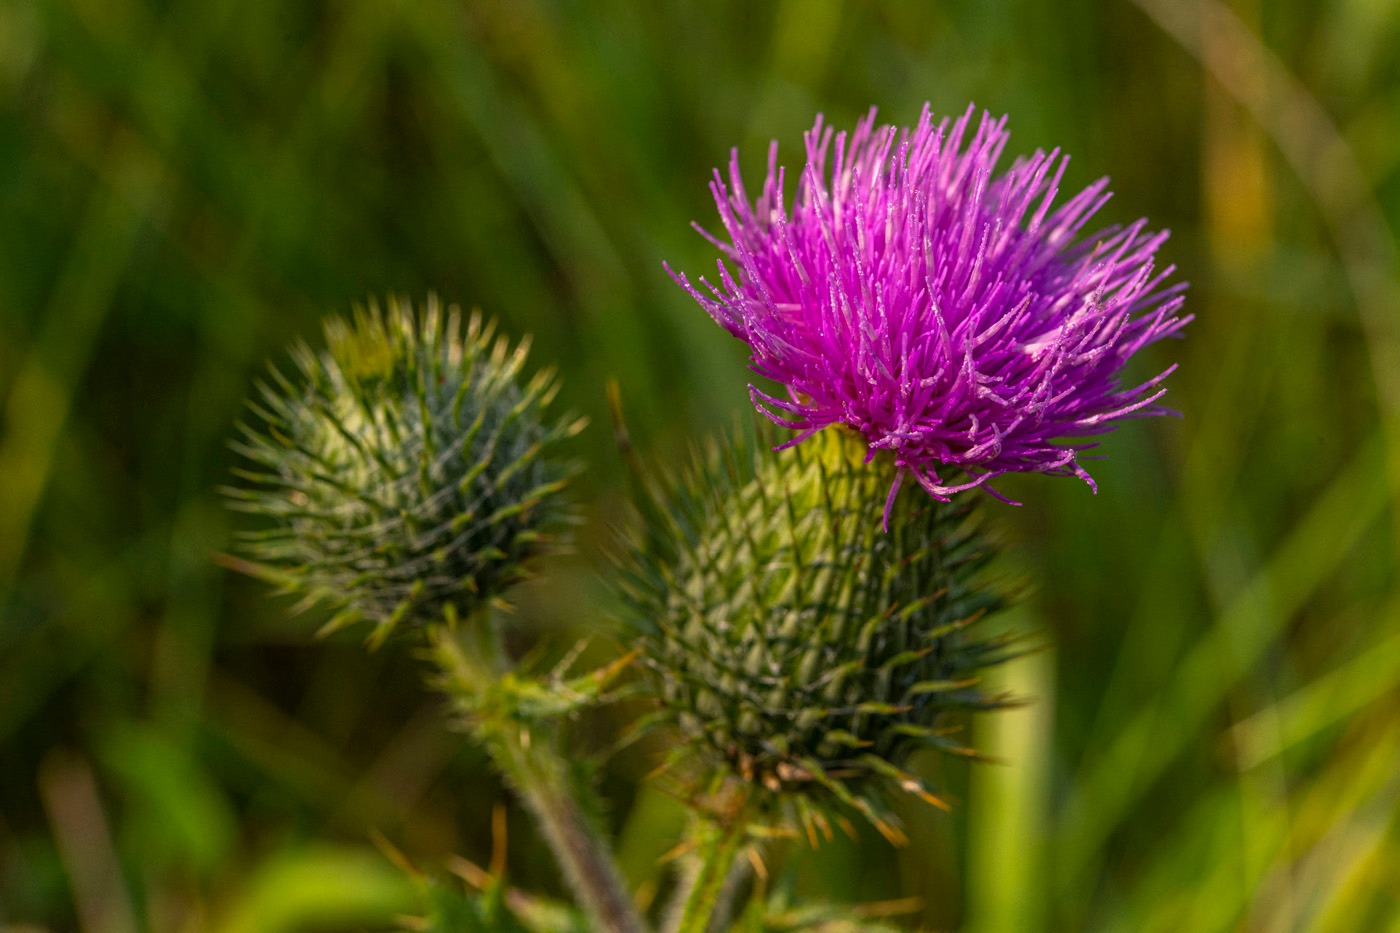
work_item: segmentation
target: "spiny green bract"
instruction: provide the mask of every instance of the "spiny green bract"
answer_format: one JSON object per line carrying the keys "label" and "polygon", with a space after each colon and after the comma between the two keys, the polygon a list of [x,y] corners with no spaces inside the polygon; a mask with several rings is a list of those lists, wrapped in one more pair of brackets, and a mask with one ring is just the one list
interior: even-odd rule
{"label": "spiny green bract", "polygon": [[373,302],[350,320],[331,318],[325,325],[327,349],[318,354],[302,343],[292,350],[297,377],[291,380],[274,368],[251,407],[261,426],[240,425],[244,440],[234,446],[258,466],[237,472],[251,488],[228,490],[237,507],[274,518],[274,529],[245,536],[256,574],[339,610],[327,629],[365,618],[376,625],[370,640],[378,644],[401,622],[435,623],[451,612],[464,616],[526,575],[526,562],[551,540],[548,533],[566,513],[560,492],[572,467],[553,458],[555,443],[581,428],[581,422],[544,423],[543,412],[557,390],[552,372],[539,372],[524,386],[517,382],[529,348],[523,342],[514,349],[475,313],[464,324],[456,306],[445,312],[433,297],[416,317],[410,303],[391,299],[385,314]]}
{"label": "spiny green bract", "polygon": [[903,764],[912,749],[923,746],[968,754],[948,733],[945,712],[1005,705],[976,687],[979,670],[1010,657],[1006,639],[984,637],[969,627],[1003,602],[977,581],[989,554],[969,526],[969,507],[910,495],[896,500],[887,534],[880,527],[893,465],[865,459],[855,438],[830,429],[814,443],[778,453],[723,446],[700,461],[690,474],[643,502],[643,525],[635,537],[620,588],[642,634],[642,659],[653,670],[661,717],[722,768],[751,785],[794,802],[810,831],[809,813],[821,826],[820,801],[834,797],[897,836],[878,814],[879,787],[891,779],[898,788],[942,804]]}

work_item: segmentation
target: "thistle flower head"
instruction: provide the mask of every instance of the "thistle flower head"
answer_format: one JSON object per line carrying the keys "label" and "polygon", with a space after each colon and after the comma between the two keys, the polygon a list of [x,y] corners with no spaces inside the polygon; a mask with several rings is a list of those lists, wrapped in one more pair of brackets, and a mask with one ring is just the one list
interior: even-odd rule
{"label": "thistle flower head", "polygon": [[881,816],[882,787],[893,787],[938,802],[928,787],[902,767],[911,750],[927,746],[963,755],[968,751],[949,734],[948,712],[1004,705],[977,686],[980,669],[1009,657],[1006,641],[983,634],[975,623],[1002,604],[998,595],[982,585],[979,572],[990,555],[967,522],[969,506],[906,497],[894,505],[897,519],[888,535],[876,528],[889,472],[864,464],[864,447],[846,432],[829,432],[811,444],[777,454],[727,446],[699,459],[691,474],[655,492],[621,579],[622,593],[640,632],[641,659],[653,671],[660,720],[671,723],[685,741],[686,761],[702,760],[769,797],[793,805],[805,821],[833,801],[855,809],[888,833],[896,833]]}
{"label": "thistle flower head", "polygon": [[474,313],[464,326],[459,309],[442,310],[435,298],[416,316],[408,303],[390,299],[387,314],[372,304],[349,321],[332,317],[325,326],[327,349],[317,354],[304,344],[294,348],[295,378],[273,369],[252,408],[261,425],[241,425],[243,440],[236,446],[256,467],[239,471],[249,488],[228,490],[237,507],[273,518],[273,528],[246,537],[256,573],[306,597],[307,603],[324,602],[340,609],[328,629],[364,618],[375,624],[372,641],[382,640],[401,622],[433,623],[449,612],[466,615],[527,574],[527,561],[550,542],[550,531],[568,511],[559,493],[572,469],[555,458],[557,441],[577,431],[581,423],[546,423],[543,412],[557,389],[552,373],[540,372],[525,385],[518,382],[528,347],[523,343],[513,349]]}
{"label": "thistle flower head", "polygon": [[974,125],[972,107],[958,119],[935,122],[927,106],[914,130],[876,125],[874,110],[848,135],[825,126],[820,116],[805,137],[807,157],[791,207],[784,200],[784,177],[774,142],[761,195],[750,203],[733,153],[727,179],[717,170],[711,186],[729,242],[711,238],[737,271],[719,262],[717,284],[673,276],[723,328],[750,345],[753,371],[786,387],[786,396],[750,386],[754,404],[775,422],[798,432],[788,443],[798,444],[831,424],[859,431],[869,452],[891,451],[898,468],[888,494],[891,503],[907,474],[938,500],[1015,470],[1076,475],[1094,485],[1079,462],[1085,438],[1108,431],[1117,419],[1166,413],[1157,403],[1168,370],[1140,385],[1121,387],[1118,374],[1135,351],[1182,328],[1183,283],[1169,283],[1172,267],[1156,270],[1153,259],[1168,233],[1151,231],[1144,220],[1082,236],[1085,226],[1110,197],[1104,178],[1056,206],[1055,201],[1068,159],[1057,150],[1016,159],[1001,175],[993,172],[1007,142],[1006,118],[983,117]]}

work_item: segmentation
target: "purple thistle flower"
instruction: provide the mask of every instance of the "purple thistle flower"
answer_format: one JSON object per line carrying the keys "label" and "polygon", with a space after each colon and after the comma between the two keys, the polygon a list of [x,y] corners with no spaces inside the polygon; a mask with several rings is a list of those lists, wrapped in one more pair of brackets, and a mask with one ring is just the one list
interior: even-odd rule
{"label": "purple thistle flower", "polygon": [[[737,149],[731,155],[728,184],[717,169],[711,186],[730,244],[704,233],[738,269],[737,279],[720,259],[717,286],[701,278],[708,295],[668,267],[672,275],[724,329],[750,345],[753,372],[787,386],[786,399],[749,385],[753,404],[774,422],[799,432],[785,447],[800,443],[830,425],[845,425],[864,436],[870,460],[881,450],[892,451],[897,469],[887,501],[884,520],[907,473],[937,500],[982,485],[996,477],[1015,470],[1078,476],[1095,487],[1077,458],[1093,445],[1079,439],[1109,431],[1117,419],[1170,413],[1158,404],[1169,369],[1139,386],[1120,388],[1118,372],[1139,348],[1179,331],[1191,318],[1178,316],[1186,284],[1166,282],[1175,267],[1154,270],[1153,256],[1169,234],[1148,230],[1145,220],[1079,237],[1082,228],[1110,197],[1104,177],[1057,207],[1052,207],[1068,158],[1056,150],[1018,159],[1000,176],[992,173],[1008,139],[1006,120],[985,114],[973,132],[971,105],[961,117],[935,124],[927,104],[914,131],[876,124],[873,108],[849,137],[824,125],[821,115],[805,137],[807,160],[790,213],[783,200],[784,174],[773,142],[761,197],[751,204],[741,181]],[[963,474],[945,478],[944,467]]]}

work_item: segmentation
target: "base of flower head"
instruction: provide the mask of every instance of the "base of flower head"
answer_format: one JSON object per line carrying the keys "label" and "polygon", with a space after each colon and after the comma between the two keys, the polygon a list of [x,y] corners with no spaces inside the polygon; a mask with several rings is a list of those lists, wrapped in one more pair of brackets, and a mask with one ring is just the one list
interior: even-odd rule
{"label": "base of flower head", "polygon": [[[820,423],[786,420],[766,403],[776,401],[751,384],[750,393],[758,410],[774,424],[797,432],[794,436],[776,444],[772,449],[780,451],[796,447],[822,431],[830,429],[850,432],[868,445],[867,462],[884,452],[896,468],[887,497],[883,525],[888,531],[890,510],[906,477],[911,476],[928,495],[939,502],[948,502],[956,494],[978,488],[1005,504],[1019,507],[1022,503],[1004,495],[989,482],[1013,472],[1035,472],[1051,475],[1072,475],[1082,480],[1096,495],[1097,483],[1078,461],[1077,457],[1097,444],[1081,444],[1053,452],[1031,464],[1022,464],[1018,470],[1010,466],[988,467],[979,457],[980,451],[935,462],[906,450],[902,438],[886,436],[872,441],[867,439],[861,426],[839,421]],[[960,482],[948,482],[938,473],[938,467],[962,471],[967,478]]]}
{"label": "base of flower head", "polygon": [[[880,824],[880,788],[896,788],[936,803],[936,794],[903,766],[910,752],[921,746],[968,755],[950,733],[951,713],[997,708],[1006,702],[978,688],[979,671],[1010,656],[1007,640],[985,634],[979,623],[1003,602],[981,579],[989,554],[970,522],[970,506],[887,494],[899,471],[848,432],[825,432],[801,447],[775,453],[738,444],[719,444],[684,476],[659,488],[652,517],[637,535],[621,583],[640,633],[641,662],[653,671],[659,721],[668,722],[686,743],[676,764],[702,762],[796,812],[832,804],[851,808]],[[759,446],[773,439],[765,428]],[[889,532],[880,531],[887,510]]]}

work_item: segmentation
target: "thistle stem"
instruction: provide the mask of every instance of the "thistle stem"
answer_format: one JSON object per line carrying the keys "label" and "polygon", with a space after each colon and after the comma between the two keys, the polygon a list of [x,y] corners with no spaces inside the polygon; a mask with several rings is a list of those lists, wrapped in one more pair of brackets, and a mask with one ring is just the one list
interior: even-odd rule
{"label": "thistle stem", "polygon": [[698,819],[694,822],[699,866],[694,876],[674,928],[675,933],[705,933],[710,927],[721,901],[730,870],[744,843],[748,823],[745,810],[741,810],[723,823],[707,819]]}
{"label": "thistle stem", "polygon": [[505,666],[505,653],[485,618],[470,619],[467,628],[476,630],[465,645],[446,625],[429,629],[433,655],[445,676],[445,688],[471,709],[476,730],[493,759],[533,815],[572,889],[597,929],[609,933],[643,933],[644,927],[627,891],[609,847],[586,816],[575,795],[567,763],[557,750],[555,731],[537,723],[526,723],[488,697]]}

